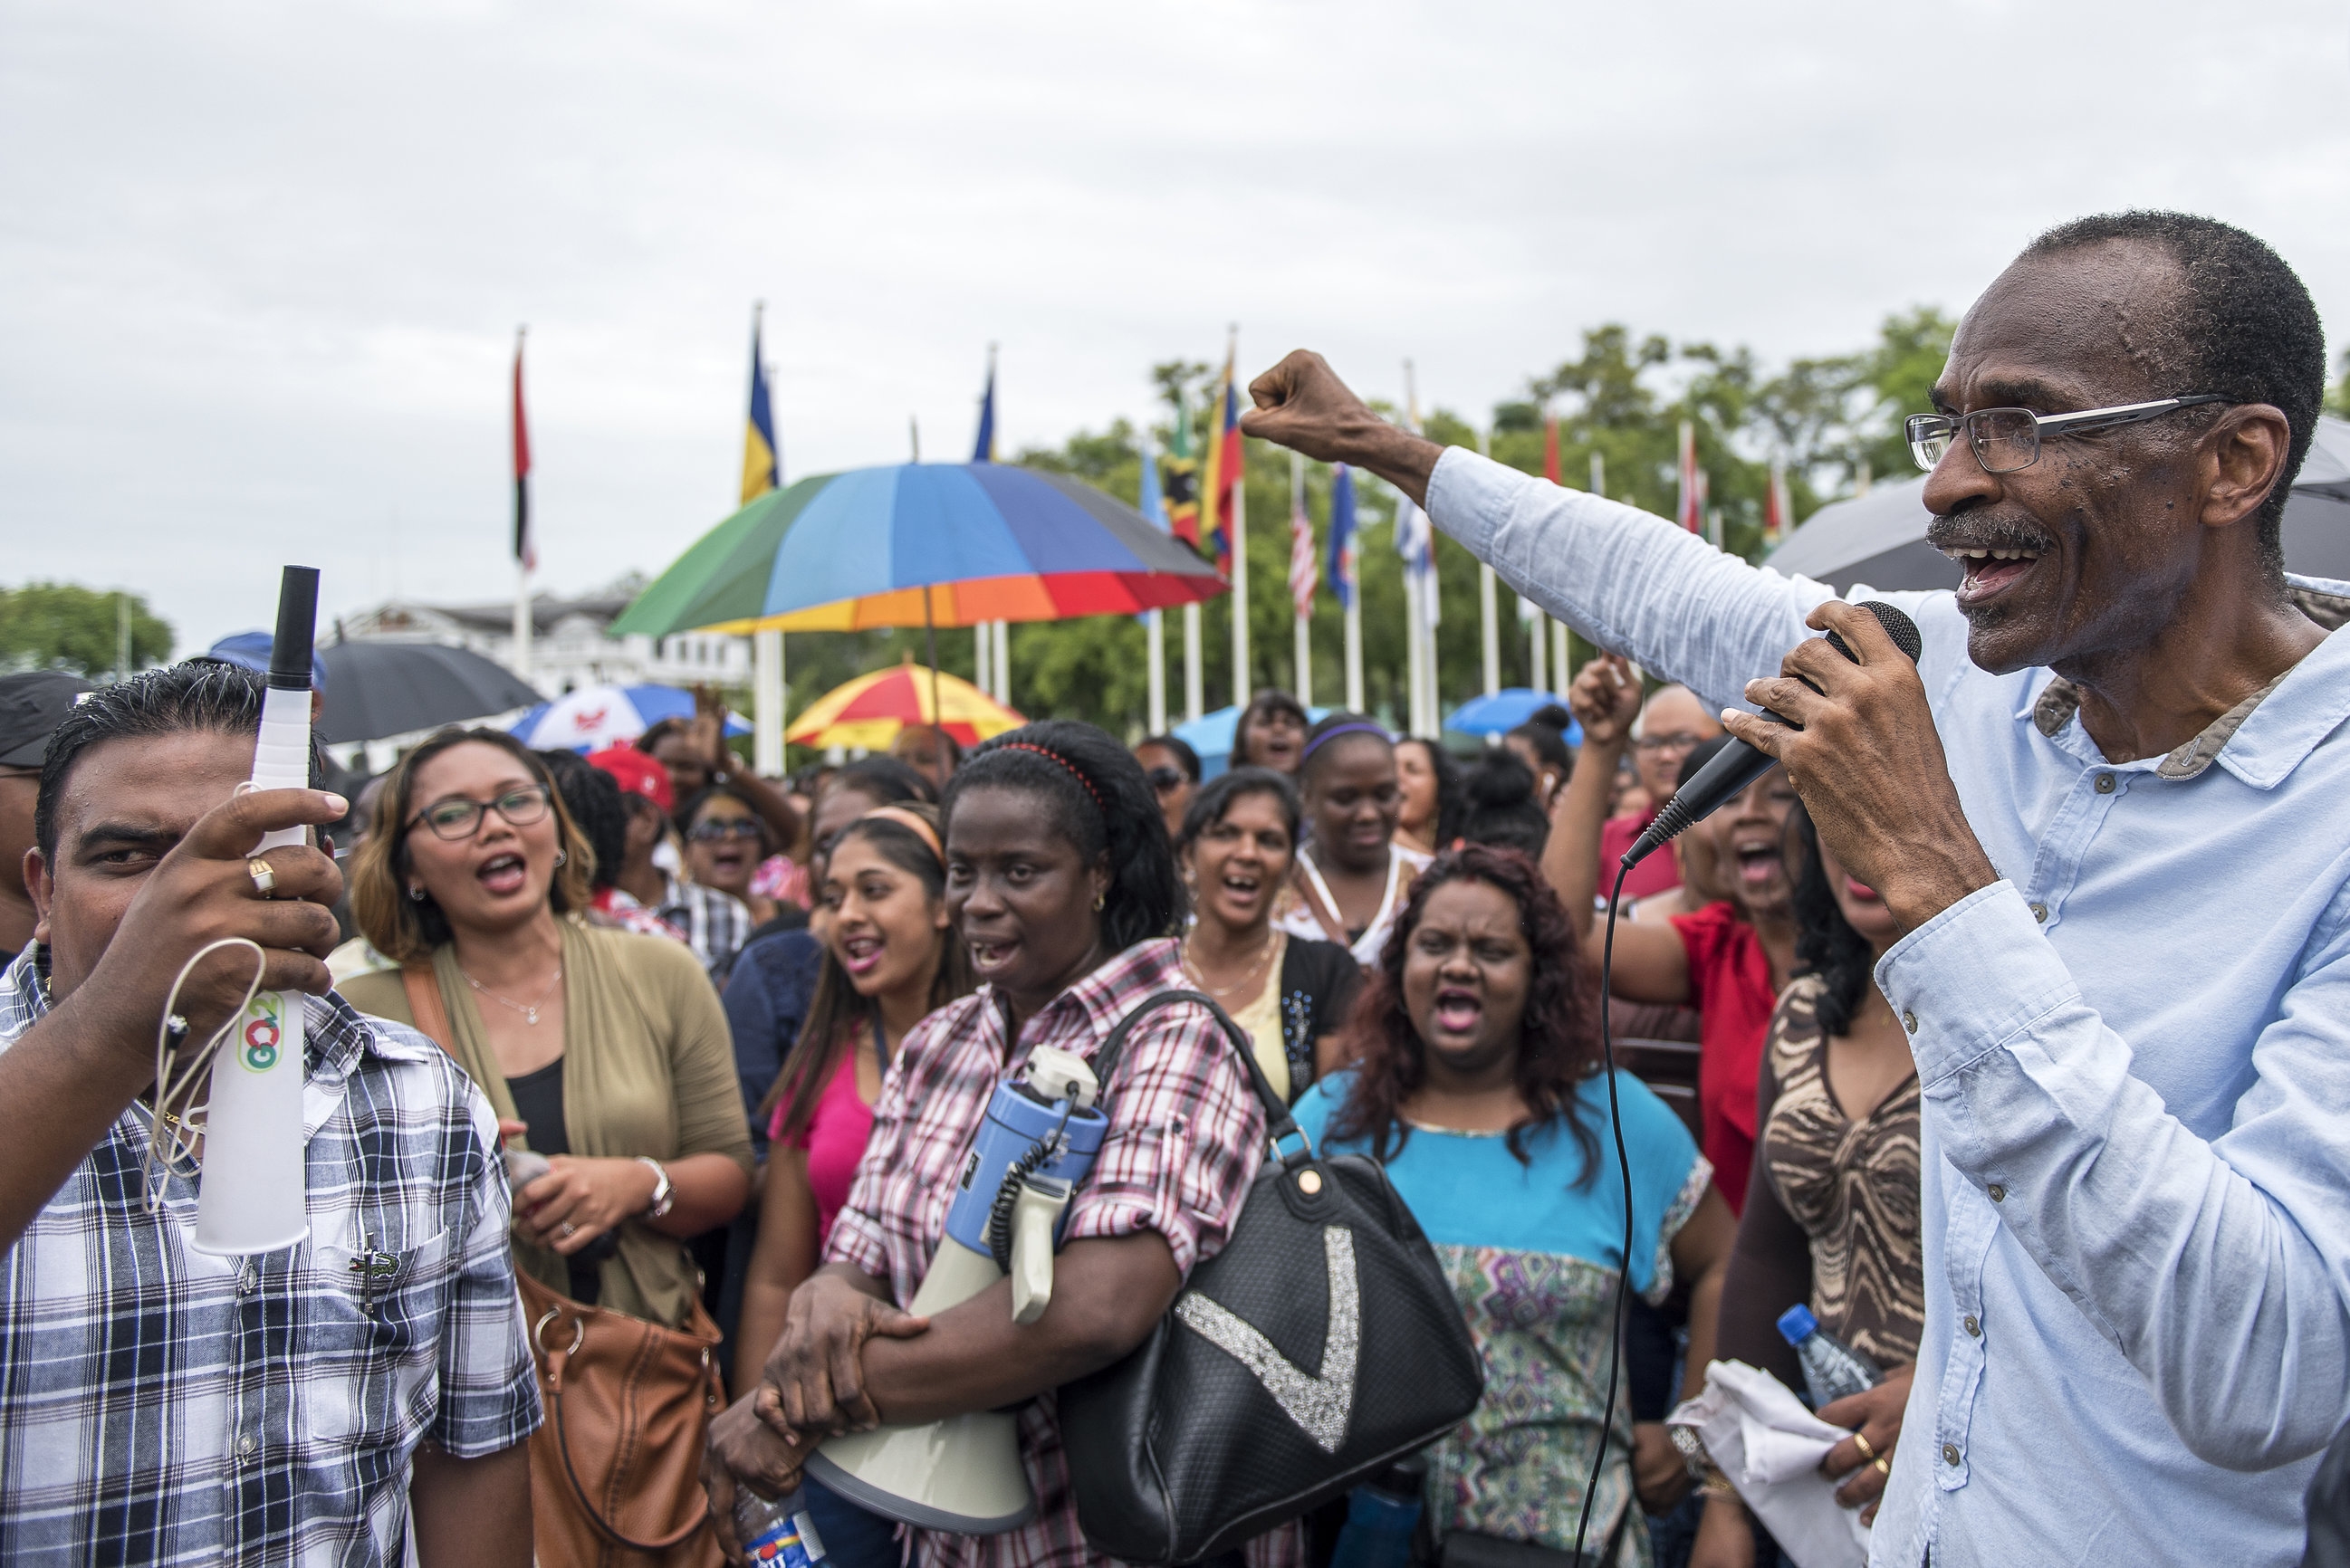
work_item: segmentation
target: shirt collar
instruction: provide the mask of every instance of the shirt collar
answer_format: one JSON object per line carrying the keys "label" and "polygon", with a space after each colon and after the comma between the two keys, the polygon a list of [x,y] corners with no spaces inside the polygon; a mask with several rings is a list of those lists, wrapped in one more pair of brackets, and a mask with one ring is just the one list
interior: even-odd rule
{"label": "shirt collar", "polygon": [[[1099,1044],[1141,997],[1164,990],[1191,988],[1179,965],[1180,944],[1173,939],[1155,939],[1138,943],[1113,955],[1050,1001],[1028,1021],[1022,1037],[1037,1037],[1080,1020],[1092,1044]],[[991,1008],[1008,1023],[1008,1004],[988,987]]]}
{"label": "shirt collar", "polygon": [[[2328,637],[2299,662],[2251,693],[2162,759],[2152,770],[2159,777],[2174,780],[2196,779],[2216,762],[2244,783],[2263,790],[2276,786],[2350,714],[2350,645],[2331,634],[2350,618],[2350,583],[2289,576],[2288,582],[2296,606],[2328,631]],[[2076,719],[2080,688],[2060,676],[2053,676],[2029,709],[2032,722],[2043,736],[2054,740]]]}
{"label": "shirt collar", "polygon": [[[307,1081],[338,1085],[353,1073],[363,1053],[387,1059],[407,1061],[410,1053],[353,1008],[336,992],[326,996],[307,998],[304,1015]],[[50,952],[46,943],[32,943],[11,962],[0,981],[9,1004],[0,1010],[0,1015],[14,1014],[16,1025],[0,1035],[0,1045],[10,1044],[50,1011]]]}

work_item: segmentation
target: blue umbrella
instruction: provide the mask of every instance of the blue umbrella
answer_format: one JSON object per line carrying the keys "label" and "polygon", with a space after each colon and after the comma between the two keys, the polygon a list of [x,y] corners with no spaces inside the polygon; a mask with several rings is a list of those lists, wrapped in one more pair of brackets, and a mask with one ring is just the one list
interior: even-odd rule
{"label": "blue umbrella", "polygon": [[[1512,686],[1489,696],[1478,696],[1458,708],[1443,721],[1445,729],[1464,733],[1490,735],[1503,732],[1525,723],[1542,707],[1564,702],[1557,695]],[[1583,741],[1579,723],[1571,723],[1564,737],[1569,745],[1579,746]]]}
{"label": "blue umbrella", "polygon": [[[696,711],[692,693],[673,686],[649,684],[629,687],[601,686],[577,689],[555,701],[534,707],[510,726],[509,732],[532,748],[589,751],[636,739],[654,724],[669,718],[691,718]],[[729,713],[724,731],[732,736],[751,733],[750,727]]]}

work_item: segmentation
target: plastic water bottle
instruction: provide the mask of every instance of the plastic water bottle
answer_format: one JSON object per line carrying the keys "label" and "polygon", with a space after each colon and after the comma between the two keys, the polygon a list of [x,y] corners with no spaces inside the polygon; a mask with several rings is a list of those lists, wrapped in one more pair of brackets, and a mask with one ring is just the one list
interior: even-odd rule
{"label": "plastic water bottle", "polygon": [[1330,1568],[1409,1568],[1416,1529],[1422,1511],[1423,1462],[1416,1456],[1394,1465],[1350,1491],[1347,1519],[1336,1543]]}
{"label": "plastic water bottle", "polygon": [[778,1568],[809,1568],[827,1560],[825,1550],[798,1490],[779,1500],[763,1499],[747,1488],[738,1486],[734,1509],[737,1537],[743,1543],[745,1562],[760,1568],[772,1563]]}
{"label": "plastic water bottle", "polygon": [[1778,1330],[1799,1355],[1814,1410],[1866,1389],[1882,1381],[1883,1372],[1873,1362],[1820,1328],[1814,1314],[1800,1303],[1787,1310],[1777,1320]]}

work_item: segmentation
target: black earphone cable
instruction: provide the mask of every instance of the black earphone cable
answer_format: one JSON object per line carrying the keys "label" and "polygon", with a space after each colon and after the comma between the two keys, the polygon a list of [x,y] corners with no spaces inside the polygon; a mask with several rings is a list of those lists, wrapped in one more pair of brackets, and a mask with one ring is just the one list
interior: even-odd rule
{"label": "black earphone cable", "polygon": [[1626,1299],[1633,1245],[1631,1177],[1622,1127],[1613,1055],[1609,1002],[1612,985],[1612,951],[1621,891],[1630,867],[1628,857],[1620,864],[1608,900],[1600,987],[1600,1023],[1609,1113],[1624,1198],[1624,1236],[1619,1270],[1611,1301],[1608,1374],[1597,1449],[1585,1491],[1575,1545],[1575,1560],[1580,1562],[1608,1445],[1621,1368]]}

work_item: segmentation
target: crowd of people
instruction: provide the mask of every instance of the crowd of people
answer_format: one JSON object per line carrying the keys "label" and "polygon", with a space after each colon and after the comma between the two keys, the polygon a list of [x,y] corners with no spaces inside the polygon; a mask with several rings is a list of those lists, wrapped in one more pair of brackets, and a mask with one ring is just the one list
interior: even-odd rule
{"label": "crowd of people", "polygon": [[[737,1501],[796,1493],[841,1568],[1092,1563],[1055,1392],[1141,1345],[1233,1231],[1268,1137],[1267,1088],[1319,1151],[1376,1159],[1430,1248],[1483,1372],[1475,1410],[1403,1468],[1416,1561],[1746,1568],[1784,1562],[1762,1484],[1666,1418],[1731,1362],[1769,1374],[1825,1422],[1811,1468],[1881,1563],[2326,1560],[2327,1445],[2350,1412],[2350,1329],[2335,1220],[2350,1204],[2325,1119],[2343,1094],[2342,873],[2251,914],[2194,879],[2248,853],[2259,790],[2329,867],[2338,590],[2282,576],[2265,509],[2307,441],[2288,273],[2257,241],[2200,220],[2126,219],[2058,231],[2019,261],[1969,317],[1936,399],[1958,441],[1929,485],[1943,539],[1971,563],[1958,599],[1905,596],[1928,640],[1915,668],[1816,587],[1755,573],[1671,528],[1381,425],[1310,355],[1258,383],[1253,430],[1389,477],[1508,577],[1610,647],[1520,729],[1461,751],[1261,691],[1212,771],[1184,741],[1043,720],[975,745],[909,725],[888,753],[763,779],[728,749],[714,708],[583,757],[476,727],[436,733],[362,789],[243,792],[264,682],[228,651],[102,686],[47,674],[0,677],[0,849],[25,877],[0,877],[0,1094],[37,1109],[0,1162],[0,1556],[15,1560],[710,1563],[738,1549]],[[1022,1322],[996,1293],[914,1316],[992,1093],[1037,1051],[1092,1060],[1141,1002],[1191,992],[1133,1027],[1101,1087],[1107,1133],[1061,1219],[1049,1307]],[[309,1244],[255,1259],[192,1246],[203,1139],[153,1098],[157,1059],[200,1045],[255,988],[305,992]],[[828,1436],[1009,1410],[1035,1514],[988,1535],[899,1521],[807,1467]],[[2045,518],[2067,483],[2189,509],[2179,529],[2075,568],[2103,599],[1999,597],[2080,545]],[[1960,415],[2022,388],[2130,421],[2089,472],[2047,452],[2008,469]],[[2155,350],[2046,332],[2040,304],[2131,280],[2194,306]],[[1730,746],[1777,760],[1665,851],[1617,871],[1656,815]],[[1228,1553],[1259,1567],[1365,1562],[1343,1491]],[[2159,545],[2195,584],[2140,645],[2118,641]],[[1793,1316],[1868,1372],[1856,1391],[1818,1392]],[[1745,681],[1827,626],[1856,649],[1852,664],[1787,655],[1793,680]],[[2162,436],[2147,410],[2207,383],[2227,398]],[[2206,340],[2251,310],[2267,335],[2250,348]],[[1799,722],[1776,731],[1723,705],[1740,695]],[[2197,707],[2148,671],[2184,659]],[[314,846],[252,847],[286,827],[315,828]]]}

